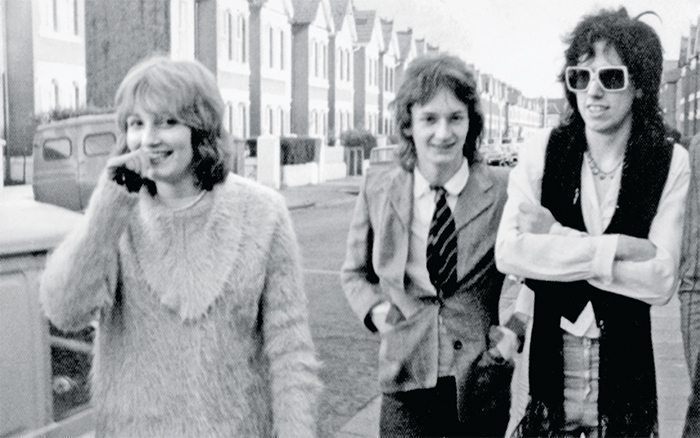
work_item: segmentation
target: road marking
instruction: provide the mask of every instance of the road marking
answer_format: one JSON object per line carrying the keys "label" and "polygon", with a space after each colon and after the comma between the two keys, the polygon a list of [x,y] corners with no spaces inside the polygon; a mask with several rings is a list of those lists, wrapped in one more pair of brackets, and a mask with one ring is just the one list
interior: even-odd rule
{"label": "road marking", "polygon": [[305,274],[306,273],[314,274],[327,275],[340,275],[340,271],[336,271],[317,269],[304,269]]}

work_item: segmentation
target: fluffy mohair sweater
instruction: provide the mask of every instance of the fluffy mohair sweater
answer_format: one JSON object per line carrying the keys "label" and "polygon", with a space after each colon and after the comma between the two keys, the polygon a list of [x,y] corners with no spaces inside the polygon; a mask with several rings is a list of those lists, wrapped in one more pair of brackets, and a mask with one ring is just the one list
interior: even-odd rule
{"label": "fluffy mohair sweater", "polygon": [[92,370],[92,403],[96,411],[96,437],[314,437],[316,398],[321,386],[316,373],[318,367],[308,324],[307,303],[302,285],[299,250],[284,199],[272,190],[232,174],[192,206],[178,210],[168,208],[144,190],[134,195],[102,175],[82,222],[50,256],[41,281],[40,291],[45,313],[57,327],[68,330],[80,329],[95,319],[99,320]]}

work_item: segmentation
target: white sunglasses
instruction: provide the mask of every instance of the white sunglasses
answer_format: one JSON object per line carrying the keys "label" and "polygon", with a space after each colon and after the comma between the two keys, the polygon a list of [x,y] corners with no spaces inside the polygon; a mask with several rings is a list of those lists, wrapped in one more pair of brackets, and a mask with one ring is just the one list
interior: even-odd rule
{"label": "white sunglasses", "polygon": [[620,66],[602,67],[596,70],[586,67],[571,66],[566,68],[565,73],[565,80],[567,88],[572,92],[583,92],[588,90],[593,79],[597,80],[603,90],[608,91],[623,91],[629,86],[629,74],[626,66]]}

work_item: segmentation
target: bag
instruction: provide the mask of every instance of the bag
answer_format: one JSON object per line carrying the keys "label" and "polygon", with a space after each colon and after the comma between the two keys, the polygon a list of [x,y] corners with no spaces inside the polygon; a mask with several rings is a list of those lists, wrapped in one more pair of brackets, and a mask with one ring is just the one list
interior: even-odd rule
{"label": "bag", "polygon": [[473,436],[494,437],[504,435],[508,424],[511,398],[511,383],[515,364],[509,361],[496,362],[491,359],[485,359],[486,365],[481,364],[483,356],[490,353],[484,351],[477,357],[468,370],[468,377],[463,381],[460,393],[462,398],[458,402],[461,420],[465,423]]}

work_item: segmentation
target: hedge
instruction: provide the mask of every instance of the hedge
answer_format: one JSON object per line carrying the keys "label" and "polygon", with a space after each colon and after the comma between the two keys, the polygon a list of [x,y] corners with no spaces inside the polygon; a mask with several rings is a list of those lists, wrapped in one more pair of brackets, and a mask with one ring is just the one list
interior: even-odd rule
{"label": "hedge", "polygon": [[316,159],[316,151],[320,148],[321,142],[321,138],[301,137],[280,137],[281,152],[280,156],[282,165],[302,164],[312,162]]}
{"label": "hedge", "polygon": [[246,148],[248,149],[249,153],[249,157],[257,157],[257,138],[249,138],[245,140],[246,142]]}
{"label": "hedge", "polygon": [[[280,137],[280,163],[283,165],[302,164],[314,161],[316,157],[316,151],[320,147],[321,139],[308,137]],[[249,157],[257,157],[257,138],[246,139],[246,145],[249,152]]]}
{"label": "hedge", "polygon": [[376,147],[377,143],[376,137],[370,132],[360,128],[353,129],[343,132],[340,137],[341,144],[345,147],[362,147],[364,151],[364,158],[367,159],[370,157],[370,153],[373,148]]}

